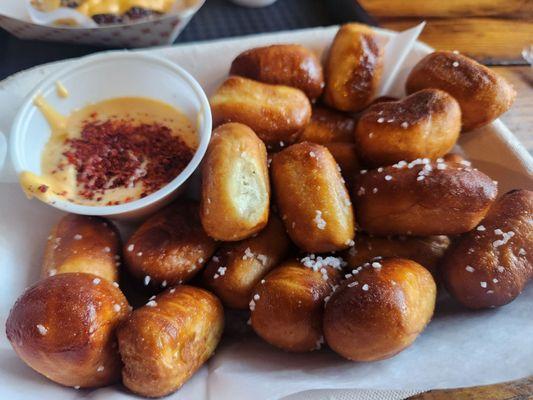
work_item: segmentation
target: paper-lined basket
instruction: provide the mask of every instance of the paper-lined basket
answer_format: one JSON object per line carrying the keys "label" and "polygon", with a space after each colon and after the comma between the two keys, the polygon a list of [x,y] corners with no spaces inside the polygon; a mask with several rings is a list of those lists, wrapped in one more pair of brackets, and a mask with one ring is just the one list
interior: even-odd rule
{"label": "paper-lined basket", "polygon": [[21,0],[2,0],[6,3],[0,4],[0,27],[19,38],[24,39],[65,42],[94,45],[96,46],[133,48],[166,45],[173,43],[180,33],[206,0],[199,0],[192,6],[182,11],[166,14],[158,18],[124,24],[110,25],[104,25],[91,28],[41,25],[31,22],[26,16],[24,8],[16,4],[12,6],[8,3],[14,1],[18,2]]}

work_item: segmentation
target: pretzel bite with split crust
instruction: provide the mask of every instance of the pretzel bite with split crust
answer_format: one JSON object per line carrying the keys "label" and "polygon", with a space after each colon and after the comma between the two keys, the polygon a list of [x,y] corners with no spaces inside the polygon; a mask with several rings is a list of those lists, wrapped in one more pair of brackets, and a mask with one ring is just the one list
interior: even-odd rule
{"label": "pretzel bite with split crust", "polygon": [[111,222],[103,218],[70,214],[66,214],[51,231],[46,246],[42,270],[42,277],[52,276],[60,273],[77,272],[91,273],[110,281],[118,281],[119,273],[121,243],[118,231]]}
{"label": "pretzel bite with split crust", "polygon": [[354,238],[355,233],[353,213],[349,197],[337,164],[329,151],[323,146],[307,142],[303,142],[291,146],[284,150],[274,155],[271,166],[273,183],[278,207],[289,236],[303,251],[322,253],[346,248]]}
{"label": "pretzel bite with split crust", "polygon": [[331,46],[326,65],[326,85],[324,93],[324,100],[327,105],[339,110],[357,112],[365,108],[375,96],[380,82],[383,65],[383,51],[377,40],[375,33],[365,25],[350,23],[342,26],[337,33]]}
{"label": "pretzel bite with split crust", "polygon": [[255,288],[250,302],[251,318],[251,326],[259,336],[269,343],[286,351],[297,352],[311,351],[320,348],[323,342],[322,325],[322,318],[325,298],[330,295],[333,286],[339,282],[342,260],[334,257],[316,257],[312,255],[299,261],[295,260],[285,262],[268,274]]}
{"label": "pretzel bite with split crust", "polygon": [[143,223],[126,243],[124,250],[125,259],[128,267],[133,276],[140,280],[144,280],[145,285],[164,287],[188,281],[195,276],[215,251],[216,245],[215,241],[207,235],[201,224],[199,214],[199,207],[197,203],[189,200],[181,200],[160,211]]}
{"label": "pretzel bite with split crust", "polygon": [[268,145],[276,145],[280,142],[287,144],[295,142],[298,136],[311,119],[311,105],[305,94],[298,89],[281,85],[271,85],[236,76],[230,76],[218,89],[210,100],[214,127],[229,122],[238,122],[248,126]]}
{"label": "pretzel bite with split crust", "polygon": [[206,232],[212,237],[218,240],[231,241],[242,240],[260,231],[267,224],[269,213],[270,191],[266,147],[250,128],[244,125],[236,123],[229,123],[215,129],[202,168],[201,220]]}
{"label": "pretzel bite with split crust", "polygon": [[418,159],[408,163],[403,161],[391,166],[361,173],[355,180],[353,195],[358,220],[361,228],[369,233],[377,235],[407,235],[412,236],[451,235],[466,232],[474,228],[485,215],[497,194],[497,185],[490,177],[475,169],[454,163],[447,163],[441,159],[434,163],[427,159]]}
{"label": "pretzel bite with split crust", "polygon": [[515,299],[533,277],[533,192],[526,190],[516,190],[507,193],[497,200],[487,215],[476,229],[464,234],[447,253],[441,265],[440,272],[450,294],[468,308],[476,309],[500,306],[508,303]]}
{"label": "pretzel bite with split crust", "polygon": [[427,89],[415,93],[400,101],[378,103],[368,108],[359,119],[355,133],[356,147],[361,160],[366,166],[375,167],[389,165],[402,160],[410,161],[419,158],[437,158],[446,154],[455,144],[459,136],[461,128],[461,112],[457,101],[445,92],[434,89]]}
{"label": "pretzel bite with split crust", "polygon": [[309,98],[312,101],[316,100],[322,93],[324,86],[324,80],[322,66],[316,55],[308,49],[300,45],[294,44],[278,44],[263,47],[253,48],[238,55],[232,63],[230,71],[230,75],[237,75],[256,80],[264,83],[284,85],[297,88],[303,91]]}
{"label": "pretzel bite with split crust", "polygon": [[462,123],[463,131],[469,131],[487,124],[493,121],[510,108],[516,98],[516,92],[510,83],[490,69],[465,56],[451,52],[437,51],[426,56],[415,65],[408,77],[406,83],[406,92],[411,93],[427,88],[436,88],[447,92],[457,100],[461,108],[462,114]]}
{"label": "pretzel bite with split crust", "polygon": [[382,237],[370,236],[360,232],[355,239],[355,244],[342,255],[349,267],[357,267],[377,257],[395,257],[413,260],[428,269],[434,277],[436,277],[437,267],[437,263],[443,256],[450,243],[450,239],[446,236],[410,237],[401,236],[391,237]]}
{"label": "pretzel bite with split crust", "polygon": [[299,137],[299,141],[307,141],[320,144],[325,144],[335,142],[354,142],[355,119],[348,114],[344,113],[322,106],[314,106],[313,109],[310,123],[305,128]]}
{"label": "pretzel bite with split crust", "polygon": [[121,364],[116,345],[115,328],[130,312],[130,306],[121,291],[108,280],[86,273],[62,273],[42,280],[26,290],[13,306],[6,324],[6,334],[14,349],[21,359],[34,370],[59,384],[78,388],[90,388],[108,385],[117,381],[120,376]]}
{"label": "pretzel bite with split crust", "polygon": [[180,285],[167,291],[151,300],[143,307],[136,309],[117,331],[120,354],[124,365],[122,376],[124,385],[133,392],[146,397],[161,397],[176,391],[191,377],[214,352],[222,335],[224,320],[223,308],[219,300],[212,294],[202,289],[184,285]]}
{"label": "pretzel bite with split crust", "polygon": [[355,270],[355,274],[342,283],[332,295],[325,308],[323,325],[326,342],[330,348],[345,358],[355,361],[372,361],[390,358],[412,344],[431,319],[434,309],[436,297],[436,285],[430,273],[420,265],[409,259],[391,258],[378,261]]}
{"label": "pretzel bite with split crust", "polygon": [[203,275],[203,279],[208,288],[214,292],[222,301],[228,307],[239,309],[247,309],[254,287],[270,270],[278,265],[287,255],[290,245],[290,241],[285,231],[284,225],[275,215],[271,215],[268,224],[258,235],[239,242],[226,243],[219,248],[205,269]]}

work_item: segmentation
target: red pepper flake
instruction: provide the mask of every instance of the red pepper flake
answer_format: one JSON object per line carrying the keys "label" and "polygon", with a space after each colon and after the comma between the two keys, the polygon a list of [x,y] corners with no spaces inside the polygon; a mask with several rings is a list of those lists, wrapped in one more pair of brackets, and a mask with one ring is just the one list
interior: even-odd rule
{"label": "red pepper flake", "polygon": [[46,185],[43,184],[39,186],[38,189],[41,193],[46,193],[49,188],[47,185]]}
{"label": "red pepper flake", "polygon": [[[68,150],[64,154],[68,162],[76,168],[79,195],[87,199],[100,199],[105,190],[121,187],[132,187],[141,182],[143,186],[143,197],[159,189],[178,175],[187,166],[195,152],[180,137],[172,136],[172,131],[168,127],[158,124],[148,124],[134,125],[130,121],[114,119],[107,121],[85,121],[82,127],[80,139],[67,139]],[[120,202],[109,202],[116,204]]]}

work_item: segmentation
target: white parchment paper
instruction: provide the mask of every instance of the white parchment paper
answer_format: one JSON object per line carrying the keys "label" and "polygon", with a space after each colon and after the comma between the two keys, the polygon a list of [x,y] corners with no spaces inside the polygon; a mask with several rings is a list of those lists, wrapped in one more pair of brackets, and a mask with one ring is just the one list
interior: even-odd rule
{"label": "white parchment paper", "polygon": [[[433,321],[412,346],[392,359],[373,363],[353,363],[346,361],[327,349],[307,354],[288,354],[271,347],[260,340],[242,324],[246,316],[230,319],[238,321],[239,329],[233,329],[224,339],[213,358],[179,391],[169,399],[220,400],[252,399],[259,400],[284,398],[291,399],[400,399],[424,390],[488,384],[521,378],[533,374],[533,287],[531,284],[518,299],[506,306],[492,310],[473,312],[463,309],[441,292]],[[0,268],[3,284],[0,293],[0,325],[4,326],[10,308],[25,287],[35,282],[38,277],[45,241],[50,228],[62,214],[36,200],[28,201],[16,183],[0,183]],[[212,92],[227,74],[231,60],[241,51],[255,46],[283,42],[301,43],[323,55],[337,30],[333,27],[258,36],[151,50],[178,63],[194,75],[208,92]],[[500,192],[519,187],[532,189],[533,164],[530,157],[503,124],[498,122],[461,138],[461,148],[476,166],[500,182]],[[114,400],[135,398],[119,385],[95,390],[76,391],[53,384],[24,365],[17,357],[2,332],[0,336],[0,399],[54,399],[61,400],[81,398]],[[60,67],[62,62],[28,71],[0,83],[0,129],[7,133],[21,99],[48,73]],[[431,49],[417,43],[403,64],[393,90],[400,90],[407,69]],[[4,181],[12,181],[13,177],[3,172]],[[392,39],[389,33],[380,31],[386,40]]]}

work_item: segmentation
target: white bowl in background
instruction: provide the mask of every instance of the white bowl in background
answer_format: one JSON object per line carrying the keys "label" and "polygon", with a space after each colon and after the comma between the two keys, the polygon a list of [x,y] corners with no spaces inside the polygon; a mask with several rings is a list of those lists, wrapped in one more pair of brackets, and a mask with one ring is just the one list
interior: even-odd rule
{"label": "white bowl in background", "polygon": [[[40,95],[61,114],[68,115],[73,111],[89,104],[116,97],[147,97],[162,101],[179,109],[195,124],[199,139],[199,145],[192,159],[186,167],[177,177],[157,191],[141,199],[119,205],[107,206],[89,206],[77,204],[59,198],[52,206],[64,211],[78,214],[103,216],[120,219],[137,219],[152,213],[175,198],[184,189],[184,184],[198,167],[206,151],[211,135],[211,114],[208,100],[202,88],[192,76],[180,67],[168,60],[143,54],[124,52],[112,52],[86,57],[48,77],[33,90],[25,99],[14,120],[9,140],[11,162],[17,175],[24,171],[29,171],[39,175],[41,171],[41,157],[42,151],[51,134],[50,126],[42,114],[33,103],[36,95]],[[60,98],[56,92],[56,84],[59,80],[69,91],[68,98]]]}

